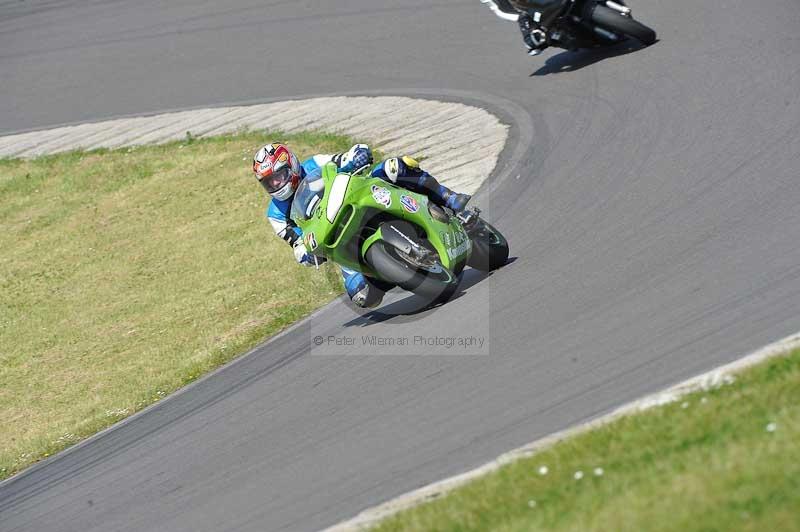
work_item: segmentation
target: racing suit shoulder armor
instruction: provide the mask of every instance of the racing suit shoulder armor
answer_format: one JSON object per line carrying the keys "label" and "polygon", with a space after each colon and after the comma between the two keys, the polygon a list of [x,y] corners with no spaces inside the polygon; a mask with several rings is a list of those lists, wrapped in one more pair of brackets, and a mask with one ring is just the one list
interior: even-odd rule
{"label": "racing suit shoulder armor", "polygon": [[268,207],[265,215],[270,219],[286,222],[289,218],[289,214],[291,206],[291,200],[278,200],[273,198]]}

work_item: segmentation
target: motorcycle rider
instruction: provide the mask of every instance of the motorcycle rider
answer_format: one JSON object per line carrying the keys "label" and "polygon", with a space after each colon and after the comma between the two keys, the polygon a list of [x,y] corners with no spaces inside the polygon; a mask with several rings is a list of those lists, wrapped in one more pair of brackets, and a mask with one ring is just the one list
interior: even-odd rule
{"label": "motorcycle rider", "polygon": [[491,9],[500,17],[506,20],[517,21],[524,41],[528,49],[528,55],[535,56],[541,54],[548,46],[548,40],[547,35],[529,13],[524,1],[516,0],[481,0],[482,3],[488,4]]}
{"label": "motorcycle rider", "polygon": [[[309,254],[302,239],[302,232],[290,218],[292,201],[300,181],[310,176],[319,176],[325,163],[334,162],[340,172],[351,173],[373,163],[372,152],[366,144],[356,144],[346,152],[330,155],[318,154],[300,163],[294,153],[285,145],[278,143],[264,145],[254,156],[253,169],[256,178],[272,198],[266,213],[267,218],[278,236],[292,246],[296,260],[300,265],[311,266],[321,263],[325,259]],[[388,159],[376,165],[371,171],[371,175],[416,192],[425,194],[432,202],[457,212],[462,212],[470,199],[469,195],[457,193],[442,185],[432,176],[421,168],[413,158],[403,156]],[[353,303],[362,308],[372,308],[380,303],[385,293],[391,286],[374,279],[367,279],[359,272],[342,267],[341,271],[346,291]]]}

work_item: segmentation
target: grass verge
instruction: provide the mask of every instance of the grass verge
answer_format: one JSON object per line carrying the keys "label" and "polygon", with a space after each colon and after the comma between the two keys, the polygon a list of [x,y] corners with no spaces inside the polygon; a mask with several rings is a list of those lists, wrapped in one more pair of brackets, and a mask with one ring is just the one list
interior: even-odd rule
{"label": "grass verge", "polygon": [[529,458],[523,459],[466,485],[434,501],[400,513],[375,526],[376,531],[549,531],[791,531],[800,529],[800,350],[783,357],[777,358],[738,375],[734,383],[717,389],[691,394],[675,403],[620,419],[604,427],[570,438]]}
{"label": "grass verge", "polygon": [[263,215],[268,199],[250,173],[254,150],[276,137],[284,139],[301,155],[344,151],[352,144],[348,138],[325,134],[269,135],[262,133],[244,133],[232,136],[199,140],[187,135],[187,140],[164,145],[60,154],[28,160],[0,159],[0,396],[0,479],[5,478],[149,405],[254,346],[335,297],[342,290],[337,271],[327,265],[321,272],[297,266],[287,244],[276,238]]}

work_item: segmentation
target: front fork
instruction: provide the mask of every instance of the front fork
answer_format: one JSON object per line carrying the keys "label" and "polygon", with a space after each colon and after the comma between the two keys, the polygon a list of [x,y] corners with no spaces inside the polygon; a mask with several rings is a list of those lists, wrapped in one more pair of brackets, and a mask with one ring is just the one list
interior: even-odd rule
{"label": "front fork", "polygon": [[616,11],[617,11],[624,16],[631,16],[631,9],[622,3],[619,3],[612,0],[607,0],[605,3],[607,7]]}
{"label": "front fork", "polygon": [[481,210],[474,206],[473,208],[464,210],[456,215],[465,231],[470,237],[480,218]]}
{"label": "front fork", "polygon": [[[631,17],[631,9],[624,4],[624,0],[606,0],[603,2],[597,2],[603,4],[607,7],[620,13],[620,16]],[[600,27],[592,25],[592,30],[598,35],[610,41],[618,41],[624,37]]]}

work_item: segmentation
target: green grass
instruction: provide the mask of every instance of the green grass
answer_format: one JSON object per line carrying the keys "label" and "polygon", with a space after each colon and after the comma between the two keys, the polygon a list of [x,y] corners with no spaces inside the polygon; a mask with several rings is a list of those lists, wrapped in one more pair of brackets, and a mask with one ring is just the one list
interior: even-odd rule
{"label": "green grass", "polygon": [[[608,425],[569,439],[479,479],[432,502],[405,511],[375,526],[377,531],[550,531],[800,531],[800,350],[789,356],[778,358],[738,375],[734,383],[712,391],[693,393],[678,402],[618,420]],[[538,473],[542,465],[550,469],[545,476]],[[575,480],[575,472],[583,471],[583,479]],[[602,476],[595,475],[595,468],[602,468]],[[766,430],[774,422],[775,431]]]}
{"label": "green grass", "polygon": [[251,174],[251,161],[256,148],[277,137],[286,141],[301,155],[341,151],[352,145],[348,138],[324,134],[275,135],[245,133],[233,136],[200,140],[191,138],[168,145],[69,153],[28,160],[0,160],[0,399],[0,478],[5,478],[143,408],[238,355],[335,297],[342,289],[337,271],[327,265],[321,272],[296,265],[290,248],[275,236],[263,214],[269,200]]}

